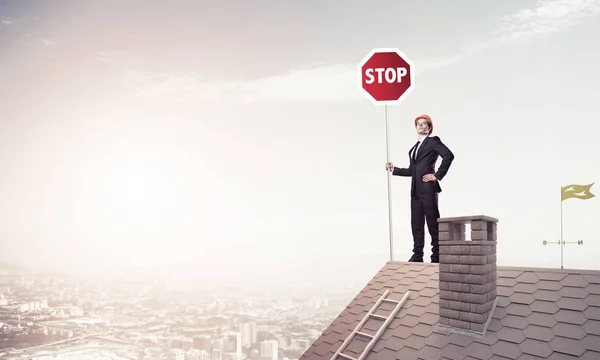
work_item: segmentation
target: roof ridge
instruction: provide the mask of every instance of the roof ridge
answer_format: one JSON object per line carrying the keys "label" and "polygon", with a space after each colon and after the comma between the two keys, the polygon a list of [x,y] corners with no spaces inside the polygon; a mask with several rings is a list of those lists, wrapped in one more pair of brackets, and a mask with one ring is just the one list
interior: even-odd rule
{"label": "roof ridge", "polygon": [[[528,266],[519,266],[497,265],[497,269],[500,270],[500,269],[508,271],[531,271],[540,272],[563,273],[573,274],[590,275],[596,275],[600,274],[600,269],[585,269],[567,268],[563,269]],[[391,261],[387,260],[386,265],[392,264],[399,265],[421,266],[424,267],[437,267],[440,265],[436,263],[423,263],[411,262],[392,260]]]}

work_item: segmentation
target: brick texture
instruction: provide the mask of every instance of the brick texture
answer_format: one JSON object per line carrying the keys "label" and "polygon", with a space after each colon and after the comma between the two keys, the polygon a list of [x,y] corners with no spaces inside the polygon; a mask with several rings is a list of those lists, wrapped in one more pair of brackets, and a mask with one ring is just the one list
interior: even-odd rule
{"label": "brick texture", "polygon": [[494,301],[497,296],[496,235],[497,225],[495,221],[474,218],[470,220],[471,234],[469,242],[465,240],[466,221],[460,222],[439,220],[440,252],[439,277],[440,281],[439,300],[439,310],[440,324],[467,330],[481,332],[490,315]]}

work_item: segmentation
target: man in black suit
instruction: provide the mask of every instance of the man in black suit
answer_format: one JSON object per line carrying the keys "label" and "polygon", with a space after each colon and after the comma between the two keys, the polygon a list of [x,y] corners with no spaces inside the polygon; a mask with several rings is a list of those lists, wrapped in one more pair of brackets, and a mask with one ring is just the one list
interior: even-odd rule
{"label": "man in black suit", "polygon": [[[439,183],[447,173],[454,158],[453,153],[443,144],[438,136],[430,136],[434,127],[431,118],[424,114],[417,117],[414,122],[418,136],[418,142],[409,150],[409,168],[394,167],[392,163],[386,163],[386,170],[393,171],[392,175],[411,177],[412,181],[411,188],[411,224],[414,244],[412,256],[408,262],[423,262],[424,236],[425,219],[431,238],[432,250],[431,263],[439,263],[438,225],[437,220],[439,218],[438,195],[441,191]],[[442,158],[442,163],[436,173],[434,169],[438,156]]]}

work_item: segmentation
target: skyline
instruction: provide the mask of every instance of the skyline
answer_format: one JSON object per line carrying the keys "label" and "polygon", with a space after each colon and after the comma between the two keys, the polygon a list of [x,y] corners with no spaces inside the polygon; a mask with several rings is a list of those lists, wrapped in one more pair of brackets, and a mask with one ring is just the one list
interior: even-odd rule
{"label": "skyline", "polygon": [[[412,121],[418,114],[427,113],[433,118],[434,132],[457,156],[441,186],[440,209],[442,217],[482,214],[498,218],[498,264],[559,268],[560,248],[541,244],[560,239],[559,188],[569,184],[588,184],[600,180],[600,171],[592,166],[597,159],[595,92],[600,56],[592,36],[600,31],[600,1],[540,1],[489,3],[462,1],[457,5],[382,1],[376,6],[322,2],[284,3],[266,0],[252,6],[231,2],[166,4],[67,2],[60,6],[0,0],[0,71],[2,120],[0,124],[1,208],[0,259],[46,268],[114,270],[137,266],[160,271],[211,273],[206,275],[240,282],[283,274],[275,281],[357,282],[370,278],[389,258],[383,107],[375,107],[359,90],[355,71],[360,61],[373,47],[398,47],[416,64],[416,89],[398,106],[390,107],[391,162],[404,167],[415,136]],[[563,203],[564,241],[584,240],[584,246],[565,246],[565,268],[599,268],[587,254],[600,250],[593,224],[600,208],[597,199],[574,201]],[[409,181],[394,176],[392,183],[395,260],[408,260],[412,244],[409,215]]]}

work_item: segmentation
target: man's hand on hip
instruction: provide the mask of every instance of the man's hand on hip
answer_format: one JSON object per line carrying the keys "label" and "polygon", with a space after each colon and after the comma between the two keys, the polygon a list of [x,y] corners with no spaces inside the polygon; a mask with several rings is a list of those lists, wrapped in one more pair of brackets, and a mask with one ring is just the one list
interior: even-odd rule
{"label": "man's hand on hip", "polygon": [[437,179],[434,174],[427,174],[423,176],[423,181],[425,182],[436,181]]}

